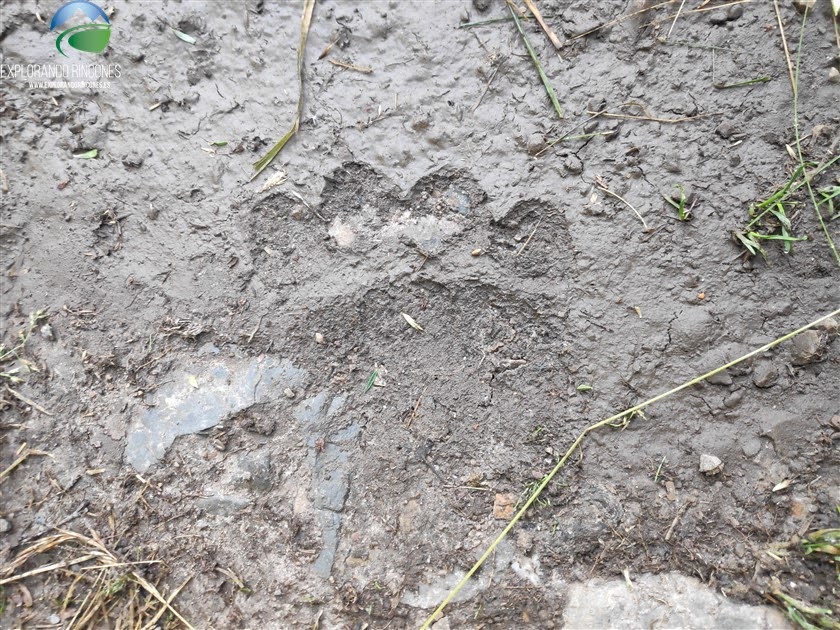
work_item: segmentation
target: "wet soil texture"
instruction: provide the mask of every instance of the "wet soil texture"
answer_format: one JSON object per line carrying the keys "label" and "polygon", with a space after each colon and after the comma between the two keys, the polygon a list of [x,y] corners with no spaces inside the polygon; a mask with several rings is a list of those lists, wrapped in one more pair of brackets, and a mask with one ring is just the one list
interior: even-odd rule
{"label": "wet soil texture", "polygon": [[[94,531],[125,560],[159,559],[143,571],[169,590],[193,576],[175,602],[196,627],[418,627],[498,533],[517,506],[585,427],[758,347],[840,306],[840,272],[803,187],[791,199],[792,253],[779,242],[762,242],[767,257],[749,257],[731,235],[749,222],[748,208],[783,186],[795,169],[792,85],[772,2],[750,2],[697,12],[700,2],[674,3],[627,18],[650,3],[540,1],[538,6],[565,46],[557,52],[532,19],[522,22],[565,111],[558,119],[512,21],[465,24],[509,15],[503,2],[324,2],[316,4],[304,62],[304,106],[299,133],[259,179],[248,183],[255,161],[289,128],[297,102],[296,55],[302,3],[114,3],[110,47],[100,57],[74,51],[62,62],[120,64],[122,74],[103,89],[39,89],[18,78],[2,81],[2,215],[2,343],[13,346],[32,313],[44,310],[19,357],[2,364],[23,380],[1,379],[0,470],[13,463],[22,444],[50,454],[28,457],[0,485],[0,566],[49,527]],[[800,553],[804,533],[837,524],[840,352],[836,321],[649,408],[628,425],[593,434],[446,613],[452,628],[573,627],[583,584],[675,571],[740,605],[767,604],[764,594],[780,584],[797,599],[839,606],[832,564]],[[837,46],[828,2],[819,2],[805,28],[799,73],[799,126],[804,159],[821,165],[839,153],[840,123]],[[45,4],[2,3],[2,64],[60,63]],[[15,584],[6,586],[2,627],[50,623],[68,584],[43,576],[25,580],[32,607]],[[794,61],[802,14],[786,0],[779,7]],[[678,196],[683,187],[692,218],[683,222],[663,196]],[[839,184],[833,166],[813,178],[815,191]],[[840,242],[840,224],[825,213],[828,233]],[[764,76],[770,81],[716,90]]]}

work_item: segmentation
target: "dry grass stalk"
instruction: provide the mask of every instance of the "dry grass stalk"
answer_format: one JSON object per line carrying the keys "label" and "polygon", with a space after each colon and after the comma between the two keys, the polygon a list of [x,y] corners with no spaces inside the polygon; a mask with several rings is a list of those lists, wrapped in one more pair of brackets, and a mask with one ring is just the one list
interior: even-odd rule
{"label": "dry grass stalk", "polygon": [[[108,627],[127,630],[148,629],[155,627],[163,616],[169,614],[171,621],[178,620],[182,626],[191,630],[193,627],[171,604],[187,583],[189,579],[166,597],[151,583],[134,569],[120,571],[116,569],[146,564],[154,564],[160,561],[123,562],[109,549],[92,530],[89,536],[66,530],[58,530],[58,533],[43,537],[20,552],[9,565],[0,569],[0,586],[20,581],[32,576],[52,572],[72,577],[72,581],[62,601],[60,615],[62,619],[69,619],[68,630]],[[21,571],[26,564],[47,552],[62,552],[70,555],[69,559],[54,562],[26,571]],[[76,609],[71,608],[81,598]]]}
{"label": "dry grass stalk", "polygon": [[51,456],[51,454],[44,451],[37,450],[28,448],[25,442],[18,450],[16,454],[16,459],[5,469],[0,474],[0,484],[10,475],[12,471],[25,461],[28,457],[34,455],[47,456]]}

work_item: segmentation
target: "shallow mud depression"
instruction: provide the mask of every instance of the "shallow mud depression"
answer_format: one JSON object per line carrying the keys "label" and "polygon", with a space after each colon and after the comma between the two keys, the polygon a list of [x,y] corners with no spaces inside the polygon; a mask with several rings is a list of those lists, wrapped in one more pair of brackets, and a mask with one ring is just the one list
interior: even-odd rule
{"label": "shallow mud depression", "polygon": [[[840,308],[840,262],[831,244],[840,241],[838,25],[830,2],[746,2],[532,1],[513,9],[563,113],[554,108],[507,5],[498,0],[316,2],[303,58],[303,106],[298,132],[253,182],[253,166],[292,125],[298,101],[297,53],[304,2],[108,2],[111,40],[103,54],[57,50],[48,22],[59,3],[3,2],[0,38],[3,68],[16,64],[119,64],[122,73],[100,88],[45,87],[5,73],[2,82],[0,463],[0,627],[136,627],[415,628],[422,626],[544,479],[584,428],[707,372]],[[433,622],[433,628],[790,627],[800,618],[821,628],[840,617],[836,559],[827,540],[839,523],[840,345],[836,316],[761,354],[589,434],[494,552]],[[525,4],[534,4],[562,47],[556,48]]]}

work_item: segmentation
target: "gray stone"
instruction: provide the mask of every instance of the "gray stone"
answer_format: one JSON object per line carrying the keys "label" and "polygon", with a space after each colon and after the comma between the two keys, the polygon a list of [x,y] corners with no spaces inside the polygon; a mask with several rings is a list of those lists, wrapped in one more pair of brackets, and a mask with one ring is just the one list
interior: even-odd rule
{"label": "gray stone", "polygon": [[724,121],[715,129],[715,133],[722,138],[727,139],[731,138],[735,134],[736,130],[734,125],[728,121]]}
{"label": "gray stone", "polygon": [[778,370],[774,364],[770,361],[763,361],[756,365],[752,378],[753,382],[757,388],[769,388],[777,383],[779,376]]}
{"label": "gray stone", "polygon": [[732,376],[725,369],[723,372],[720,372],[706,379],[708,383],[718,385],[730,386],[733,382]]}
{"label": "gray stone", "polygon": [[322,452],[317,455],[312,480],[312,496],[313,506],[318,509],[324,509],[337,512],[342,510],[349,491],[349,484],[350,480],[347,456],[339,447],[331,443],[327,443],[323,448]]}
{"label": "gray stone", "polygon": [[826,319],[816,326],[815,329],[822,330],[830,334],[836,333],[840,327],[840,322],[837,318],[831,317]]}
{"label": "gray stone", "polygon": [[701,454],[700,458],[699,467],[700,472],[709,475],[714,475],[720,473],[723,468],[723,463],[717,456],[706,454]]}
{"label": "gray stone", "polygon": [[761,448],[761,442],[759,438],[750,438],[743,444],[742,449],[745,456],[750,457],[754,457],[760,452]]}
{"label": "gray stone", "polygon": [[743,390],[739,389],[728,396],[724,399],[723,403],[726,408],[732,409],[739,405],[742,400],[744,395]]}
{"label": "gray stone", "polygon": [[339,514],[325,510],[319,510],[318,515],[322,532],[322,548],[319,554],[313,563],[313,567],[316,574],[325,579],[330,576],[334,562],[339,542],[341,523],[341,517]]}
{"label": "gray stone", "polygon": [[791,353],[791,360],[793,365],[798,366],[802,366],[814,363],[821,360],[826,340],[820,332],[813,330],[807,330],[794,337]]}
{"label": "gray stone", "polygon": [[533,133],[528,137],[527,142],[527,151],[530,155],[534,156],[546,147],[546,143],[543,134],[539,133]]}
{"label": "gray stone", "polygon": [[787,629],[792,627],[782,612],[771,606],[755,606],[732,601],[710,589],[695,578],[675,573],[631,575],[632,589],[623,580],[595,578],[586,582],[568,585],[567,604],[563,612],[563,626],[580,630],[609,628],[619,630],[642,628],[681,628],[687,630],[714,628],[721,630],[737,630],[748,628],[756,630]]}
{"label": "gray stone", "polygon": [[237,459],[238,468],[240,472],[240,483],[245,486],[254,491],[263,492],[271,489],[274,480],[272,470],[270,455],[268,451],[259,451],[261,452],[244,453],[240,454]]}
{"label": "gray stone", "polygon": [[728,7],[727,13],[727,19],[730,21],[734,21],[742,17],[743,13],[743,6],[739,4]]}
{"label": "gray stone", "polygon": [[840,83],[840,72],[837,68],[832,66],[829,70],[828,75],[828,81],[832,83]]}
{"label": "gray stone", "polygon": [[214,495],[202,498],[197,501],[197,506],[211,514],[221,515],[225,516],[234,514],[248,505],[249,501],[246,497],[235,495]]}
{"label": "gray stone", "polygon": [[144,159],[139,153],[133,152],[123,156],[122,160],[122,164],[127,168],[138,168],[142,166]]}
{"label": "gray stone", "polygon": [[6,519],[0,517],[0,534],[4,534],[11,531],[12,527],[11,523]]}
{"label": "gray stone", "polygon": [[717,26],[725,24],[728,20],[728,16],[726,12],[722,11],[716,11],[711,13],[709,20],[710,23]]}
{"label": "gray stone", "polygon": [[564,165],[568,172],[576,175],[582,173],[583,169],[583,165],[581,160],[577,156],[571,155],[565,159]]}
{"label": "gray stone", "polygon": [[290,361],[259,358],[248,361],[229,360],[215,358],[206,363],[191,365],[189,373],[184,370],[175,372],[171,381],[163,385],[146,399],[150,407],[139,421],[135,421],[129,429],[125,452],[126,459],[138,472],[144,472],[161,459],[177,437],[211,428],[224,419],[263,400],[277,398],[285,387],[302,385],[307,375],[306,371],[294,367]]}

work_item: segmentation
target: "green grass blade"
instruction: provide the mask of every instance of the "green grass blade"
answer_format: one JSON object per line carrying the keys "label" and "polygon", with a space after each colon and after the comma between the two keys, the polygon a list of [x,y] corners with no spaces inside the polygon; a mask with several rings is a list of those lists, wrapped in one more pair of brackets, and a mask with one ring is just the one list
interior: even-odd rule
{"label": "green grass blade", "polygon": [[564,115],[555,91],[543,69],[538,57],[527,37],[520,20],[512,6],[508,4],[511,15],[532,60],[554,108],[559,118],[563,119]]}
{"label": "green grass blade", "polygon": [[[804,170],[805,164],[801,148],[798,115],[799,74],[802,52],[802,44],[804,36],[805,27],[809,11],[807,5],[804,12],[800,30],[798,47],[796,58],[796,64],[793,88],[793,118],[796,150],[800,165]],[[805,184],[818,219],[829,246],[833,254],[838,266],[840,266],[840,256],[830,235],[816,199],[810,180],[806,175],[805,180]]]}
{"label": "green grass blade", "polygon": [[253,164],[255,171],[248,182],[253,181],[274,159],[288,142],[298,131],[303,108],[303,64],[305,47],[311,23],[315,0],[305,0],[301,22],[300,40],[298,49],[297,64],[298,87],[299,93],[296,113],[294,121],[291,127],[281,139],[261,158]]}

